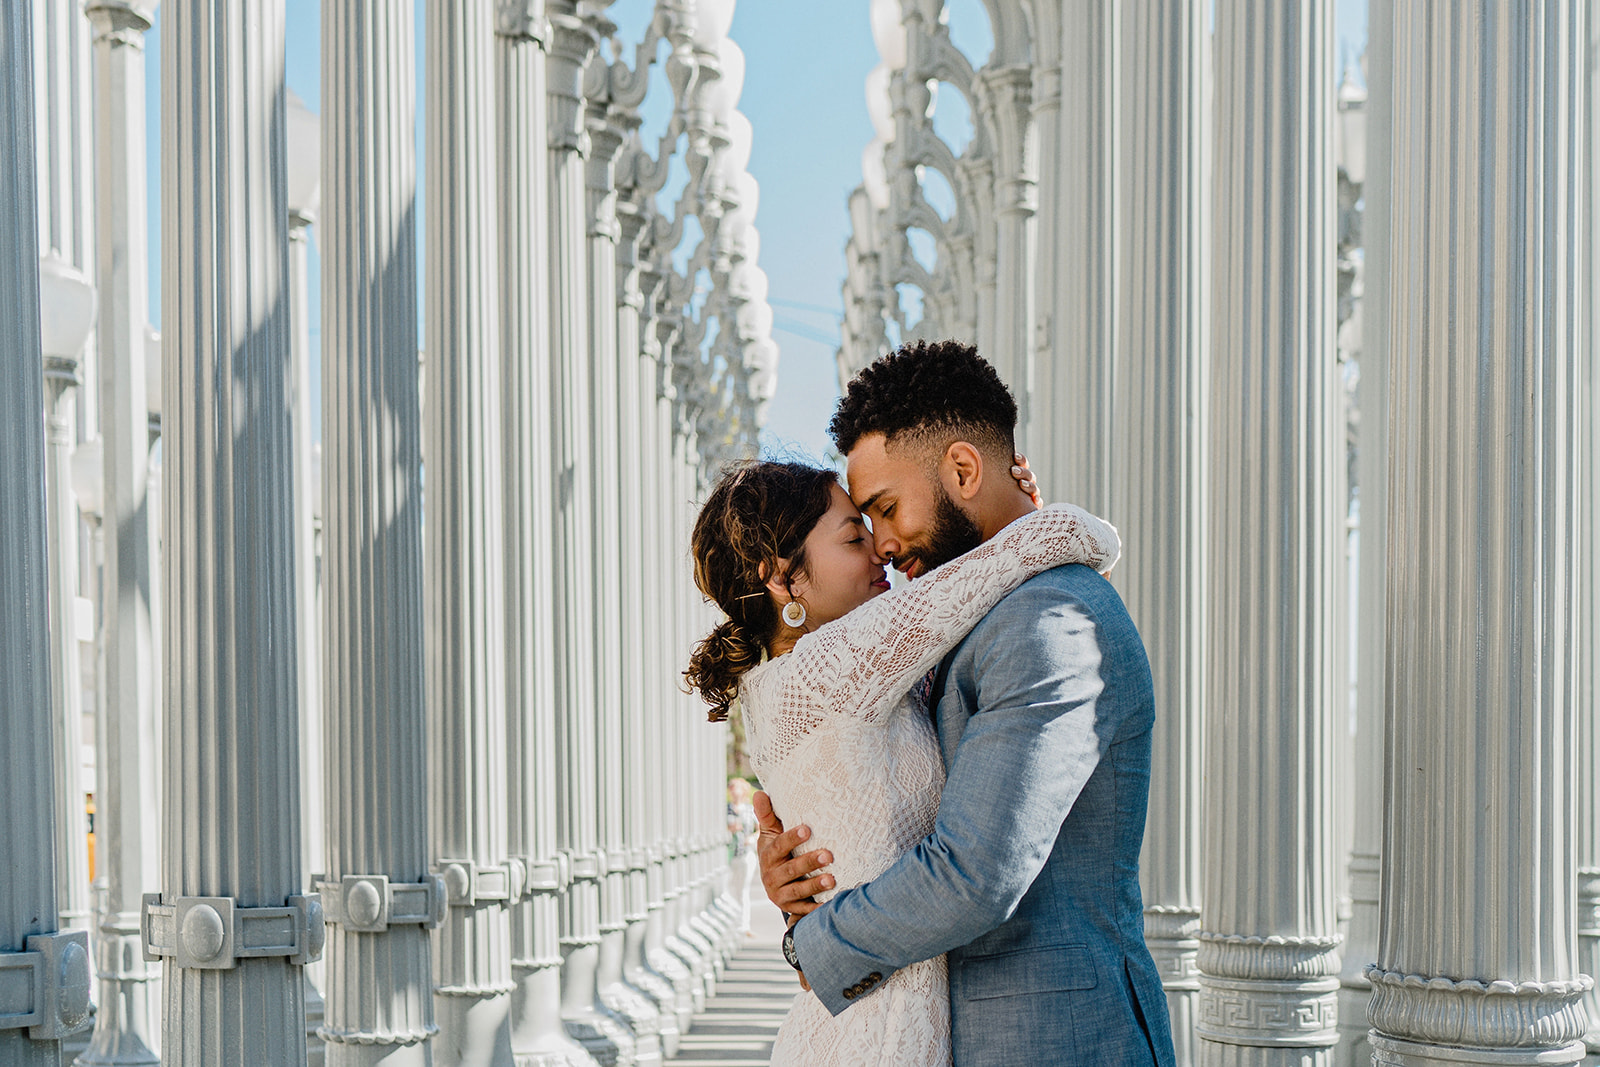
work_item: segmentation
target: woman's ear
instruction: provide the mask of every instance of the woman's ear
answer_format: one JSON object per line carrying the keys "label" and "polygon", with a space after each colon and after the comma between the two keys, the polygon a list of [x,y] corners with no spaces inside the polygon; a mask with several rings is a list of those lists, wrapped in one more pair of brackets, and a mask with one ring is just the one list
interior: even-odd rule
{"label": "woman's ear", "polygon": [[956,441],[949,446],[941,462],[941,473],[947,492],[955,499],[970,501],[976,497],[983,482],[984,466],[982,454],[976,447],[965,441]]}
{"label": "woman's ear", "polygon": [[784,558],[778,558],[776,567],[770,570],[764,563],[761,568],[767,590],[781,602],[785,602],[796,594],[791,592],[788,576],[790,568],[790,559]]}

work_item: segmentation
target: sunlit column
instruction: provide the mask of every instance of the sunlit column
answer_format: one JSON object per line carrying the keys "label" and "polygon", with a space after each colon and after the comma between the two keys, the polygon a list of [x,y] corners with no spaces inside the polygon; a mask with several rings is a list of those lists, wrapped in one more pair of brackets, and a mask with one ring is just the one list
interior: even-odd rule
{"label": "sunlit column", "polygon": [[[1499,4],[1396,3],[1393,28],[1389,458],[1387,804],[1381,879],[1381,930],[1370,1010],[1374,1063],[1390,1065],[1577,1063],[1585,1054],[1583,996],[1593,983],[1578,967],[1574,891],[1579,860],[1574,645],[1580,343],[1581,123],[1588,3],[1550,0],[1510,11]],[[1519,195],[1486,199],[1483,190],[1512,188]]]}
{"label": "sunlit column", "polygon": [[89,929],[91,916],[85,796],[82,786],[82,685],[77,620],[79,586],[80,518],[72,483],[71,459],[78,439],[77,399],[84,352],[95,317],[96,294],[89,278],[52,251],[38,263],[44,375],[45,454],[50,586],[50,655],[57,824],[57,890],[61,929]]}
{"label": "sunlit column", "polygon": [[[959,195],[972,213],[974,228],[970,237],[956,243],[956,255],[974,262],[973,277],[975,292],[971,324],[979,354],[995,351],[999,344],[999,327],[996,320],[998,267],[995,222],[995,193],[996,169],[992,158],[969,151],[958,161]],[[1017,383],[1008,381],[1015,389]]]}
{"label": "sunlit column", "polygon": [[1356,667],[1356,731],[1354,741],[1353,842],[1347,870],[1352,912],[1344,947],[1339,1008],[1340,1041],[1336,1061],[1342,1067],[1367,1067],[1372,1058],[1366,1014],[1371,988],[1364,971],[1377,957],[1379,929],[1379,866],[1384,817],[1383,756],[1386,650],[1383,611],[1390,561],[1385,550],[1388,499],[1387,420],[1390,283],[1390,130],[1393,0],[1370,0],[1366,74],[1366,161],[1362,191],[1363,285],[1361,315],[1363,332],[1359,362],[1357,464],[1359,503],[1358,615],[1354,652]]}
{"label": "sunlit column", "polygon": [[[1576,623],[1578,675],[1577,708],[1579,725],[1578,834],[1578,971],[1593,976],[1600,975],[1600,564],[1595,557],[1600,551],[1600,432],[1595,425],[1600,416],[1600,236],[1600,96],[1600,18],[1592,15],[1585,21],[1588,41],[1585,75],[1582,173],[1587,184],[1579,222],[1582,239],[1582,362],[1579,380],[1578,549],[1578,614]],[[1586,1064],[1600,1064],[1600,998],[1592,987],[1584,999],[1589,1018]]]}
{"label": "sunlit column", "polygon": [[[145,900],[146,954],[164,956],[162,1057],[172,1065],[243,1063],[304,1064],[306,1055],[301,967],[319,956],[324,926],[319,902],[302,889],[295,604],[284,577],[293,574],[292,444],[288,394],[290,349],[284,120],[284,10],[279,0],[240,0],[220,12],[207,0],[170,0],[163,14],[163,247],[165,551],[165,733],[162,892]],[[226,65],[206,61],[216,54],[235,57]]]}
{"label": "sunlit column", "polygon": [[[406,0],[363,0],[322,8],[323,72],[322,384],[323,500],[321,705],[327,822],[322,897],[331,920],[321,1034],[329,1067],[421,1067],[432,1062],[430,1039],[437,1033],[428,929],[444,916],[444,887],[430,869],[423,562],[423,500],[417,321],[414,7]],[[450,804],[449,798],[434,796],[432,807]]]}
{"label": "sunlit column", "polygon": [[1136,0],[1123,8],[1118,92],[1122,131],[1118,165],[1137,180],[1130,181],[1114,238],[1121,250],[1115,293],[1123,372],[1117,380],[1111,422],[1118,436],[1111,450],[1115,520],[1127,543],[1141,545],[1112,574],[1150,652],[1157,704],[1147,827],[1140,862],[1146,939],[1165,987],[1179,1065],[1194,1064],[1202,872],[1201,761],[1208,629],[1205,623],[1207,384],[1210,347],[1211,153],[1206,105],[1210,88],[1210,36],[1206,3]]}
{"label": "sunlit column", "polygon": [[1036,185],[1032,122],[1032,68],[1020,65],[986,70],[978,76],[983,86],[978,96],[985,106],[995,148],[994,182],[996,241],[995,326],[989,350],[984,353],[1019,400],[1019,425],[1027,427],[1030,359],[1034,342],[1033,316],[1035,275]]}
{"label": "sunlit column", "polygon": [[547,5],[551,26],[547,74],[551,224],[550,232],[553,461],[558,489],[555,502],[556,646],[558,845],[569,859],[572,879],[561,902],[562,1014],[569,1034],[605,1065],[633,1062],[634,1048],[630,1031],[598,1004],[596,974],[599,956],[601,895],[605,857],[599,846],[595,783],[596,656],[591,371],[586,164],[591,142],[585,127],[583,72],[598,44],[591,29],[578,15],[574,0],[552,0]]}
{"label": "sunlit column", "polygon": [[1334,425],[1333,295],[1332,4],[1283,5],[1267,1],[1220,6],[1216,13],[1216,151],[1211,359],[1206,595],[1209,641],[1206,693],[1204,870],[1199,941],[1198,1060],[1207,1065],[1324,1065],[1332,1062],[1339,972],[1332,855],[1333,577],[1344,525],[1332,464],[1345,462],[1341,428]]}
{"label": "sunlit column", "polygon": [[[697,921],[704,902],[703,876],[694,810],[695,790],[681,787],[670,796],[679,888],[676,946],[709,998],[715,991],[717,958],[712,939],[707,937]],[[681,354],[680,366],[692,366],[691,376],[680,388],[681,459],[674,472],[674,494],[669,505],[669,541],[676,546],[688,546],[693,503],[698,498],[703,459],[695,430],[697,410],[710,400],[697,348],[685,345]],[[689,580],[688,569],[680,563],[674,567],[671,604],[674,615],[675,661],[687,664],[691,635],[703,633],[686,588]],[[685,783],[703,781],[695,751],[706,730],[683,730],[675,739],[676,756],[670,765],[683,767]],[[680,692],[676,704],[687,711],[690,699]]]}
{"label": "sunlit column", "polygon": [[1117,265],[1113,253],[1119,210],[1115,200],[1124,188],[1116,174],[1118,118],[1130,113],[1118,103],[1119,85],[1134,91],[1160,92],[1159,85],[1133,86],[1119,76],[1118,29],[1120,5],[1112,0],[1088,0],[1060,5],[1060,97],[1068,103],[1059,110],[1054,157],[1044,157],[1055,173],[1041,178],[1054,201],[1042,209],[1050,217],[1054,244],[1039,254],[1053,256],[1052,291],[1038,315],[1044,333],[1032,408],[1033,426],[1026,443],[1052,490],[1047,497],[1073,500],[1100,514],[1114,514],[1110,481],[1115,339],[1117,319]]}
{"label": "sunlit column", "polygon": [[513,1011],[512,1046],[518,1067],[593,1064],[592,1058],[563,1032],[560,1009],[559,893],[567,881],[567,860],[557,853],[556,705],[554,672],[555,578],[552,543],[555,488],[552,455],[549,211],[546,100],[546,26],[542,0],[503,0],[499,7],[496,42],[500,210],[501,320],[505,486],[507,729],[510,848],[528,869],[528,892],[512,909]]}
{"label": "sunlit column", "polygon": [[[695,1010],[703,1004],[703,988],[676,949],[678,891],[670,800],[680,784],[672,757],[675,741],[683,726],[677,685],[683,665],[678,658],[678,634],[672,609],[676,570],[683,558],[681,548],[665,535],[651,539],[648,616],[656,666],[651,678],[661,703],[655,732],[650,827],[652,843],[646,956],[651,968],[673,984],[678,1028],[686,1033]],[[653,398],[655,408],[650,462],[647,477],[650,484],[648,514],[652,530],[669,531],[675,457],[674,400],[670,353],[673,328],[660,304],[665,298],[669,266],[659,263],[641,282],[646,291],[658,292],[655,344],[648,350],[655,365],[649,372],[647,402]]]}
{"label": "sunlit column", "polygon": [[[683,518],[697,481],[700,459],[696,445],[695,428],[698,409],[704,399],[704,385],[698,378],[699,351],[688,320],[681,317],[673,346],[674,419],[673,462],[669,469],[669,491],[662,524],[669,545],[681,546],[677,552],[669,551],[667,609],[670,622],[671,659],[679,672],[687,662],[689,642],[695,623],[684,594],[685,571],[681,553],[689,542]],[[670,790],[665,800],[669,847],[669,901],[670,929],[668,947],[682,960],[695,979],[696,1010],[714,991],[714,969],[710,944],[694,929],[693,920],[698,906],[688,789]],[[669,767],[682,767],[684,782],[695,781],[691,760],[695,734],[686,728],[670,732],[665,750]],[[673,697],[675,706],[686,710],[689,706],[680,692]]]}
{"label": "sunlit column", "polygon": [[[293,541],[297,668],[297,697],[300,715],[301,850],[306,871],[316,873],[324,867],[324,824],[320,655],[318,628],[316,530],[321,504],[315,499],[311,391],[312,350],[309,291],[309,231],[316,222],[320,199],[319,127],[317,118],[292,91],[287,97],[286,112],[291,373],[290,397],[295,527]],[[324,1061],[323,1044],[316,1034],[324,1019],[325,1003],[318,985],[324,980],[321,961],[304,968],[308,1067],[320,1067]]]}
{"label": "sunlit column", "polygon": [[80,1063],[98,1065],[158,1064],[159,1032],[156,1015],[159,969],[145,960],[140,948],[139,915],[143,894],[158,886],[155,653],[152,640],[153,544],[149,515],[159,504],[149,490],[149,410],[146,326],[148,304],[144,34],[150,27],[150,9],[121,0],[95,0],[86,7],[95,30],[97,275],[101,453],[103,458],[102,528],[104,539],[102,622],[103,718],[96,761],[97,878],[104,886],[96,940],[98,994],[94,1036]]}
{"label": "sunlit column", "polygon": [[[590,150],[586,162],[588,237],[588,395],[591,414],[590,476],[595,560],[591,569],[595,602],[594,657],[596,779],[590,801],[596,809],[596,835],[606,866],[600,884],[599,939],[596,968],[598,1009],[609,1010],[634,1033],[636,1062],[642,1065],[660,1063],[660,1015],[652,1003],[624,980],[623,965],[630,856],[623,825],[624,777],[623,757],[624,667],[600,649],[625,649],[621,551],[624,502],[618,493],[623,467],[637,465],[622,453],[620,396],[622,360],[618,345],[617,284],[617,246],[621,233],[616,210],[615,164],[626,131],[608,111],[607,93],[591,93],[586,119]],[[605,36],[611,25],[591,15],[598,36]]]}
{"label": "sunlit column", "polygon": [[652,220],[641,200],[623,196],[618,203],[619,228],[617,329],[619,361],[618,416],[621,471],[614,491],[622,520],[620,546],[623,646],[640,651],[619,665],[623,673],[622,722],[624,833],[628,854],[623,973],[628,983],[646,993],[657,1004],[663,1057],[675,1056],[682,1032],[677,1017],[678,995],[671,982],[653,969],[646,955],[653,913],[651,886],[654,869],[659,866],[654,811],[660,791],[661,719],[668,692],[658,679],[660,635],[651,624],[652,598],[650,554],[653,545],[652,496],[659,488],[653,476],[656,420],[654,343],[645,343],[654,326],[641,318],[648,299],[641,282],[641,241]]}
{"label": "sunlit column", "polygon": [[11,105],[0,109],[0,351],[8,387],[0,391],[0,429],[6,461],[0,469],[0,615],[0,811],[0,855],[22,859],[8,864],[7,892],[0,896],[0,964],[21,964],[4,969],[9,1004],[18,996],[34,1006],[34,1014],[0,1024],[0,1062],[27,1067],[55,1067],[60,1061],[60,1039],[87,1025],[90,985],[87,933],[59,930],[55,826],[56,810],[51,692],[45,443],[40,408],[44,394],[35,180],[31,4],[9,4],[0,9],[0,79]]}
{"label": "sunlit column", "polygon": [[502,509],[501,354],[499,350],[493,0],[430,5],[427,19],[428,111],[437,134],[427,140],[427,350],[425,558],[431,779],[430,830],[437,871],[444,877],[450,900],[446,921],[434,939],[435,1001],[440,1030],[433,1052],[439,1064],[511,1064],[509,1013],[512,998],[510,902],[522,894],[520,865],[507,863],[504,561]]}
{"label": "sunlit column", "polygon": [[[70,456],[79,442],[94,438],[97,428],[94,329],[94,143],[89,24],[73,0],[34,0],[37,198],[41,279],[41,329],[45,367],[46,464],[51,584],[51,655],[57,798],[58,903],[62,929],[89,929],[92,921],[83,766],[84,688],[78,637],[78,596],[92,593],[96,576],[80,535],[81,521],[71,483]],[[62,1049],[68,1057],[82,1050],[86,1038],[75,1037]]]}

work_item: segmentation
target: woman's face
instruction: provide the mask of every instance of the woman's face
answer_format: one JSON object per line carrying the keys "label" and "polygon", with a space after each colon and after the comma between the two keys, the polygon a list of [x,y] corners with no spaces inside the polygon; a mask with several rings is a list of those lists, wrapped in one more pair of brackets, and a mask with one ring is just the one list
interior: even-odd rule
{"label": "woman's face", "polygon": [[[873,597],[889,589],[884,559],[875,554],[872,537],[859,511],[842,488],[836,484],[831,487],[832,504],[805,540],[805,574],[794,580],[789,592],[806,607],[807,617],[804,629],[813,630],[844,615]],[[779,611],[788,601],[788,595],[779,595],[775,598]]]}

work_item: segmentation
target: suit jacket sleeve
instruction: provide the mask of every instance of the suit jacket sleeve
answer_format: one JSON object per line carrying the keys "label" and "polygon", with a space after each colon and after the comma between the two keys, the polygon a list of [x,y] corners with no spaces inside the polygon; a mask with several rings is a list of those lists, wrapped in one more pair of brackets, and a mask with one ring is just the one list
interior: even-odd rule
{"label": "suit jacket sleeve", "polygon": [[1112,724],[1103,721],[1100,629],[1088,606],[1053,584],[1034,580],[1007,597],[974,629],[960,655],[971,654],[978,701],[949,769],[934,831],[875,881],[841,893],[801,921],[794,932],[798,955],[810,984],[829,1011],[837,1015],[852,1003],[843,992],[875,971],[883,975],[970,942],[1009,919],[1049,857],[1062,824],[1111,740]]}

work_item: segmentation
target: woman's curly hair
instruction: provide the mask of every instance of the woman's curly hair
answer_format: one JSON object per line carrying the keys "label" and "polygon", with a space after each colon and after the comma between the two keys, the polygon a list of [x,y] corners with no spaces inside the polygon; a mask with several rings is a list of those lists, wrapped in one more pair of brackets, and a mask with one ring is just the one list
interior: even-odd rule
{"label": "woman's curly hair", "polygon": [[691,539],[696,586],[728,616],[694,649],[684,676],[691,690],[698,691],[710,706],[708,721],[723,722],[736,695],[740,676],[756,666],[780,627],[779,609],[767,589],[767,577],[779,570],[779,560],[788,560],[787,582],[805,574],[804,540],[831,506],[831,487],[837,483],[835,473],[796,463],[766,461],[728,468],[701,508]]}

